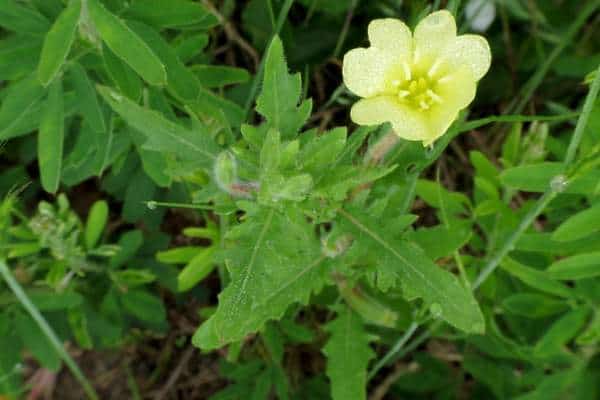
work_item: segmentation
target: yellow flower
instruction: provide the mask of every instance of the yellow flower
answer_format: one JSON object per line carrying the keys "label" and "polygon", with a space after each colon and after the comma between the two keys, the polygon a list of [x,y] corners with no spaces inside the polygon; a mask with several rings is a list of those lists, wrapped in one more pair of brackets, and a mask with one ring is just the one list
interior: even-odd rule
{"label": "yellow flower", "polygon": [[363,98],[352,106],[351,119],[359,125],[373,125],[390,122],[396,134],[400,137],[409,140],[423,141],[423,145],[428,145],[444,134],[459,112],[470,104],[475,96],[476,84],[488,71],[491,60],[491,53],[487,42],[482,36],[469,34],[457,36],[455,20],[451,13],[445,10],[432,13],[418,23],[413,34],[402,21],[390,18],[373,20],[368,26],[368,34],[371,47],[353,49],[345,55],[343,63],[344,84],[354,93]]}

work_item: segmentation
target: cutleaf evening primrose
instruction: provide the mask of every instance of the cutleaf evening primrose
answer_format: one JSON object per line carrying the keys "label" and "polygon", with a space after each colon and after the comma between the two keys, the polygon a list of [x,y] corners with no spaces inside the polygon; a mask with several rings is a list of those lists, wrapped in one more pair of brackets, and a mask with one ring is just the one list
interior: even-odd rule
{"label": "cutleaf evening primrose", "polygon": [[450,12],[443,10],[432,13],[419,22],[413,33],[402,21],[390,18],[373,20],[368,26],[368,34],[371,47],[351,49],[344,57],[343,66],[344,83],[354,93],[362,98],[351,109],[351,120],[360,125],[373,125],[390,122],[395,133],[400,137],[408,140],[421,141],[427,146],[444,134],[459,112],[470,104],[475,96],[476,84],[488,71],[491,60],[491,52],[487,42],[482,36],[469,34],[457,36],[455,19]]}

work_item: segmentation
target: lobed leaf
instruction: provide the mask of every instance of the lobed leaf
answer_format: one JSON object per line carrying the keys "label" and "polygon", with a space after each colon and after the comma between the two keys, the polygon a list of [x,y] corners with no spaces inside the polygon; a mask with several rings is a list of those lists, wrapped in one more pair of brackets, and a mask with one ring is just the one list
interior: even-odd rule
{"label": "lobed leaf", "polygon": [[281,210],[262,208],[249,211],[244,223],[231,230],[226,238],[231,244],[223,255],[231,277],[231,283],[220,293],[217,311],[199,327],[193,338],[194,345],[206,349],[214,349],[242,339],[247,335],[259,331],[267,321],[280,318],[290,305],[297,302],[304,303],[308,301],[310,294],[322,287],[325,278],[323,275],[324,259],[320,254],[320,245],[313,232],[312,227],[301,212],[291,207]]}
{"label": "lobed leaf", "polygon": [[327,358],[327,367],[326,372],[331,381],[331,392],[333,400],[362,400],[366,399],[367,369],[368,364],[374,353],[369,346],[370,337],[367,333],[359,316],[347,308],[342,308],[335,319],[324,327],[331,335],[323,350]]}

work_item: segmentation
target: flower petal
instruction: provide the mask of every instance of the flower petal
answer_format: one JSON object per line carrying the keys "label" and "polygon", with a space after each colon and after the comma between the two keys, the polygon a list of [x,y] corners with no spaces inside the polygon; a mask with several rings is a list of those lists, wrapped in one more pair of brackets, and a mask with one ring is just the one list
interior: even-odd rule
{"label": "flower petal", "polygon": [[431,109],[428,115],[427,123],[429,127],[428,131],[430,136],[423,138],[423,145],[427,146],[431,144],[440,137],[444,135],[450,126],[458,116],[459,110],[454,110],[443,107]]}
{"label": "flower petal", "polygon": [[396,134],[400,137],[409,140],[422,140],[431,136],[428,131],[428,127],[420,113],[406,105],[400,103],[391,96],[380,96],[361,100],[354,104],[351,110],[351,119],[356,123],[360,125],[375,125],[390,122]]}
{"label": "flower petal", "polygon": [[384,52],[374,47],[369,48],[358,48],[351,50],[345,54],[343,62],[343,77],[345,85],[355,94],[361,97],[371,97],[376,95],[385,90],[385,79],[386,73],[393,64],[392,55]]}
{"label": "flower petal", "polygon": [[392,18],[386,18],[382,19],[377,19],[370,22],[368,28],[368,32],[369,40],[372,46],[393,54],[400,59],[410,59],[413,48],[413,44],[412,33],[406,24],[400,20]]}
{"label": "flower petal", "polygon": [[453,16],[448,10],[441,10],[430,14],[418,23],[415,29],[414,35],[416,48],[416,55],[428,57],[435,57],[441,53],[451,43],[456,39],[456,24]]}
{"label": "flower petal", "polygon": [[469,34],[456,37],[454,41],[447,46],[444,51],[444,57],[454,66],[466,65],[470,68],[476,81],[480,80],[487,72],[491,63],[491,51],[488,43],[482,36]]}
{"label": "flower petal", "polygon": [[473,77],[471,70],[468,66],[461,66],[437,82],[434,90],[442,100],[439,106],[453,111],[458,111],[465,108],[474,100],[476,92],[476,82]]}

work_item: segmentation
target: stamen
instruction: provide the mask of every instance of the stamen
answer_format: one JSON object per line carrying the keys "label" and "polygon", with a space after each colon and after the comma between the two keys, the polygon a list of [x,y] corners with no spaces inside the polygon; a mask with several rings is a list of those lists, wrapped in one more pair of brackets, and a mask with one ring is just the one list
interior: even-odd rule
{"label": "stamen", "polygon": [[410,92],[406,90],[400,90],[398,93],[398,97],[401,99],[406,97],[411,94],[410,93]]}
{"label": "stamen", "polygon": [[445,83],[451,80],[451,78],[447,75],[437,80],[438,83]]}
{"label": "stamen", "polygon": [[410,80],[412,77],[411,73],[410,68],[407,62],[403,62],[402,65],[406,80]]}
{"label": "stamen", "polygon": [[437,58],[433,65],[430,68],[427,73],[427,74],[430,78],[433,77],[438,70],[442,62],[440,58]]}
{"label": "stamen", "polygon": [[429,88],[426,92],[426,93],[434,102],[441,103],[443,99],[438,95],[430,89]]}
{"label": "stamen", "polygon": [[397,87],[399,86],[401,82],[398,80],[393,80],[392,83],[393,86]]}
{"label": "stamen", "polygon": [[424,101],[426,100],[421,100],[419,103],[420,107],[425,110],[429,109],[430,108],[428,104]]}

